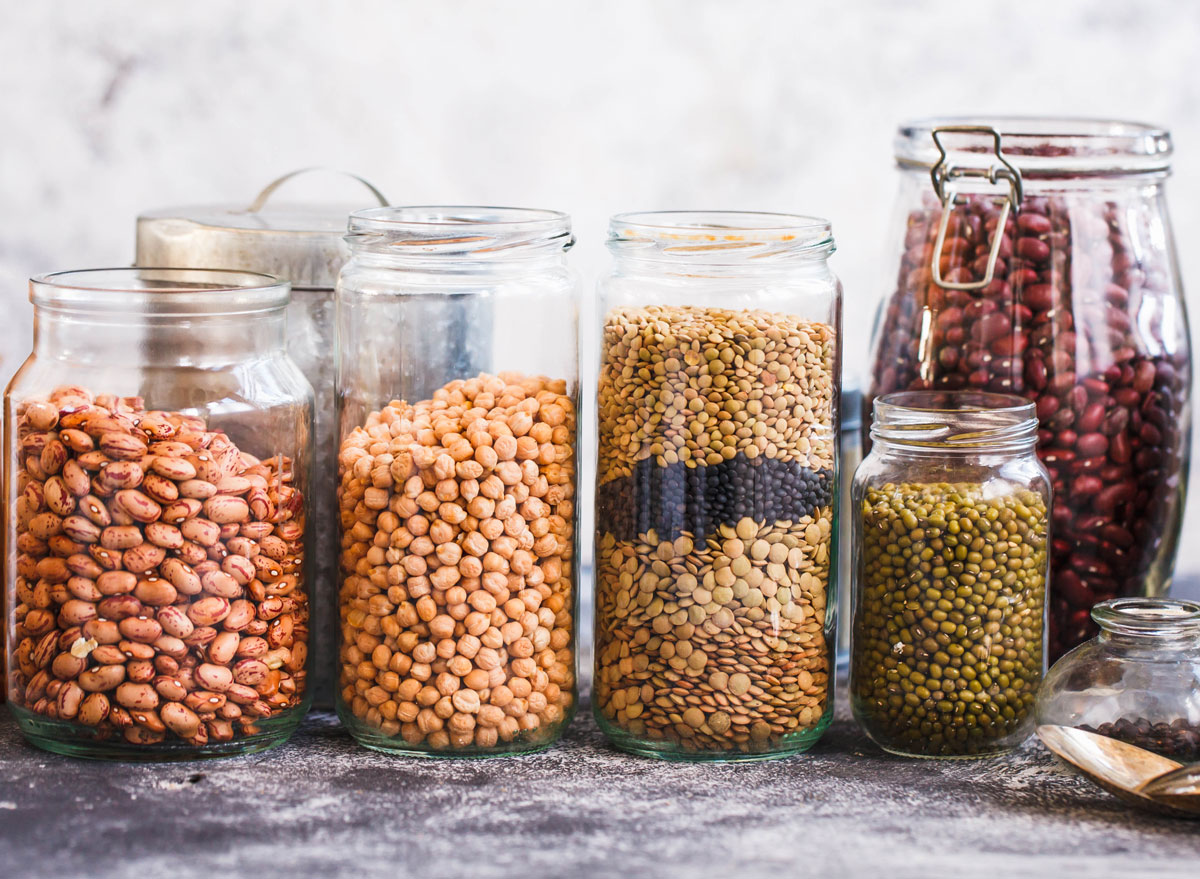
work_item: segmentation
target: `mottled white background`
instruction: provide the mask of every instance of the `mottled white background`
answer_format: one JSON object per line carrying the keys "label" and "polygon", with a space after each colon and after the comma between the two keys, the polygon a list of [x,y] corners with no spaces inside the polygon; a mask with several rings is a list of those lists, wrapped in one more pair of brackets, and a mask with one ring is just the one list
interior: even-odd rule
{"label": "mottled white background", "polygon": [[[580,243],[572,260],[590,281],[603,269],[605,218],[617,210],[692,207],[787,210],[828,216],[840,243],[834,265],[846,283],[847,372],[861,372],[870,314],[887,281],[884,264],[894,191],[891,146],[896,123],[914,115],[980,113],[1087,115],[1155,121],[1173,129],[1178,150],[1170,200],[1186,283],[1200,289],[1200,72],[1200,4],[1192,0],[1010,0],[1006,2],[706,2],[702,0],[631,0],[627,2],[236,2],[0,2],[0,372],[9,375],[28,349],[30,320],[24,279],[39,271],[128,263],[133,254],[133,221],[139,210],[171,204],[248,199],[265,181],[290,168],[321,164],[355,170],[378,183],[394,202],[515,204],[559,208],[573,214]],[[324,199],[346,191],[314,180],[294,193]],[[1184,541],[1183,565],[1200,571],[1200,541]]]}

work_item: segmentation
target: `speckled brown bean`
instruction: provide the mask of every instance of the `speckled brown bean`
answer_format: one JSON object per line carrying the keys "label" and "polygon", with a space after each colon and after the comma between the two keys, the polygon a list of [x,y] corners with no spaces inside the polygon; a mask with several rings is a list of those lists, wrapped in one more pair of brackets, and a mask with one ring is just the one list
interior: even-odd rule
{"label": "speckled brown bean", "polygon": [[[277,455],[261,461],[238,450],[222,433],[209,431],[196,416],[146,411],[140,399],[97,396],[75,387],[56,390],[47,400],[19,403],[16,430],[21,455],[16,512],[18,560],[10,660],[15,703],[21,708],[93,728],[90,738],[105,739],[120,731],[129,745],[152,745],[169,740],[195,746],[258,734],[260,722],[303,703],[307,670],[308,603],[302,577],[304,530],[302,497],[292,483],[291,460]],[[260,555],[258,541],[268,541],[273,556]],[[271,645],[263,639],[276,620]],[[208,694],[191,707],[195,692]]]}

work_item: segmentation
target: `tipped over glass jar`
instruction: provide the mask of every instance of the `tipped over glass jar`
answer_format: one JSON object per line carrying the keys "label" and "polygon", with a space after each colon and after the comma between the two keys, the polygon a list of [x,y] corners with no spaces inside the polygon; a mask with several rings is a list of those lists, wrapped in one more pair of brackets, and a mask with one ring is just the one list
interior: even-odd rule
{"label": "tipped over glass jar", "polygon": [[1187,320],[1163,189],[1172,151],[1168,132],[1149,126],[1116,121],[1017,119],[923,121],[902,126],[895,142],[901,182],[896,223],[895,282],[878,315],[866,416],[875,397],[901,390],[971,390],[1021,394],[1036,405],[1039,453],[1054,490],[1050,555],[1054,581],[1049,620],[1050,656],[1055,658],[1095,633],[1089,610],[1099,601],[1124,595],[1161,594],[1170,586],[1184,503],[1191,418],[1191,366]]}

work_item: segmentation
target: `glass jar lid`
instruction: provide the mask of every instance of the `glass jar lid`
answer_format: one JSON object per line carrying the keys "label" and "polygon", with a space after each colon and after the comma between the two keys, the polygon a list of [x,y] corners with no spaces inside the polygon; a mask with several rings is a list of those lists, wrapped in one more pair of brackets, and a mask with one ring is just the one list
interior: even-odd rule
{"label": "glass jar lid", "polygon": [[[136,265],[246,270],[288,279],[294,288],[332,289],[346,256],[342,242],[348,214],[361,207],[362,203],[330,204],[306,203],[267,203],[277,188],[295,176],[318,169],[305,169],[287,174],[268,185],[250,205],[208,205],[167,208],[144,212],[137,220]],[[347,175],[363,184],[379,204],[387,204],[381,192],[359,176]]]}
{"label": "glass jar lid", "polygon": [[[933,135],[938,132],[952,162],[956,159],[969,165],[969,154],[991,155],[997,150],[990,128],[1000,134],[1003,157],[1026,177],[1082,176],[1151,173],[1163,173],[1169,170],[1172,145],[1169,131],[1159,126],[1115,120],[1026,117],[945,117],[911,121],[900,126],[895,139],[895,156],[900,167],[931,169],[943,158]],[[943,133],[938,130],[948,128],[961,130]]]}

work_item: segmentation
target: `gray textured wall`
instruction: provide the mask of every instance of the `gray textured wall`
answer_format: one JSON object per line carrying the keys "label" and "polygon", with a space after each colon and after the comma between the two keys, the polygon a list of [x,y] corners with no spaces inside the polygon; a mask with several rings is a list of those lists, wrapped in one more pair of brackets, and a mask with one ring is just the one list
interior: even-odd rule
{"label": "gray textured wall", "polygon": [[[1019,113],[1092,115],[1162,122],[1176,133],[1177,154],[1171,201],[1186,283],[1200,284],[1200,80],[1193,61],[1200,31],[1200,5],[1190,0],[1059,2],[706,2],[702,0],[489,3],[335,2],[68,3],[0,0],[0,305],[0,372],[11,373],[29,346],[25,277],[39,271],[129,262],[134,216],[147,207],[192,202],[241,200],[283,170],[317,163],[357,170],[379,183],[394,201],[514,203],[561,208],[574,214],[580,243],[574,261],[590,282],[604,266],[603,238],[606,215],[621,209],[703,206],[788,210],[829,215],[841,246],[835,264],[847,287],[848,369],[863,362],[869,313],[887,281],[882,261],[892,210],[891,140],[896,123],[909,116],[953,113]],[[333,197],[340,189],[315,180],[298,193]],[[1200,571],[1200,541],[1184,548],[1184,564]]]}

